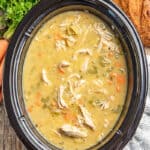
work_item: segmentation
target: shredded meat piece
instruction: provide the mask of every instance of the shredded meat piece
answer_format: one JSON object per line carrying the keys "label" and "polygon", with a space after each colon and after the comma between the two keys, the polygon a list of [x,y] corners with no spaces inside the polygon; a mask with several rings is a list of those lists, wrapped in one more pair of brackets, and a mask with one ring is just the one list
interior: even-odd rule
{"label": "shredded meat piece", "polygon": [[75,126],[69,125],[70,124],[67,124],[63,125],[60,129],[60,133],[64,133],[62,134],[66,135],[70,137],[77,138],[83,138],[87,137],[87,132],[85,131],[83,131]]}
{"label": "shredded meat piece", "polygon": [[82,54],[92,56],[92,51],[90,49],[86,48],[87,49],[83,49],[77,50],[73,56],[73,60],[77,60],[77,56],[80,54]]}
{"label": "shredded meat piece", "polygon": [[63,93],[65,89],[65,87],[61,85],[58,90],[57,100],[59,108],[67,108],[68,106],[65,102],[62,96],[63,96]]}
{"label": "shredded meat piece", "polygon": [[89,62],[89,58],[86,58],[83,64],[82,63],[81,71],[85,73],[87,71]]}
{"label": "shredded meat piece", "polygon": [[42,79],[47,85],[51,85],[51,81],[47,78],[47,73],[45,69],[42,69]]}
{"label": "shredded meat piece", "polygon": [[70,63],[64,60],[58,64],[59,71],[60,69],[63,73],[64,72],[63,68],[71,66],[70,65]]}
{"label": "shredded meat piece", "polygon": [[94,130],[95,130],[95,126],[92,120],[91,115],[86,108],[80,105],[79,106],[85,121],[86,126],[87,125]]}

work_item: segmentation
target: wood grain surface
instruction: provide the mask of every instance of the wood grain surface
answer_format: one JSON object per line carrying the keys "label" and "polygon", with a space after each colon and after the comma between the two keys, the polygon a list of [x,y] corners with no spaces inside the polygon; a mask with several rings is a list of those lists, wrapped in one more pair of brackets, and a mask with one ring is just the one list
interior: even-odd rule
{"label": "wood grain surface", "polygon": [[[17,137],[14,131],[10,125],[7,115],[4,109],[4,105],[2,103],[0,106],[0,150],[26,150],[25,146],[22,143]],[[149,55],[150,55],[150,48],[146,48],[145,51],[146,49],[146,54]]]}
{"label": "wood grain surface", "polygon": [[0,105],[0,150],[26,150],[26,149],[22,143],[17,137],[14,131],[10,125],[7,115],[4,109],[4,105],[2,105],[4,104]]}

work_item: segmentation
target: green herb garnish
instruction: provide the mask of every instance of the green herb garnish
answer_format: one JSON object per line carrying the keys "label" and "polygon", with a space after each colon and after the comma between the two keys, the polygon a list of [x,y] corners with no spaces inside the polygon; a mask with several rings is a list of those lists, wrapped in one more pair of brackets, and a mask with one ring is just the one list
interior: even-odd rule
{"label": "green herb garnish", "polygon": [[48,102],[50,99],[51,98],[47,97],[45,98],[41,98],[41,100],[44,104]]}
{"label": "green herb garnish", "polygon": [[123,106],[121,105],[117,105],[117,107],[112,109],[112,112],[117,113],[121,113]]}
{"label": "green herb garnish", "polygon": [[0,29],[0,36],[7,39],[10,39],[16,28],[19,23],[25,15],[34,5],[40,1],[41,0],[0,0],[0,11],[1,13],[0,18],[1,16],[0,20],[2,20],[2,23],[0,25],[1,27],[5,27],[5,33],[3,28],[3,30]]}
{"label": "green herb garnish", "polygon": [[90,69],[89,68],[87,72],[90,74],[97,74],[98,72],[98,70],[96,66],[92,66]]}

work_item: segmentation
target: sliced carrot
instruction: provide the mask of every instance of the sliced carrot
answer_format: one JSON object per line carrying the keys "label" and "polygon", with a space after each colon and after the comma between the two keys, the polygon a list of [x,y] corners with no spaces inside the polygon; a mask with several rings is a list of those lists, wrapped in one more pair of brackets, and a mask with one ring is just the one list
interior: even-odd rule
{"label": "sliced carrot", "polygon": [[117,83],[122,84],[126,83],[125,82],[125,75],[117,75],[117,79],[116,77],[117,81]]}
{"label": "sliced carrot", "polygon": [[78,102],[78,104],[83,105],[84,103],[82,99],[80,99],[76,102]]}
{"label": "sliced carrot", "polygon": [[37,99],[34,104],[39,107],[43,105],[40,99]]}
{"label": "sliced carrot", "polygon": [[27,110],[30,114],[33,110],[33,106],[31,106],[27,108]]}
{"label": "sliced carrot", "polygon": [[115,61],[115,66],[118,68],[122,66],[122,65],[118,60],[116,63]]}
{"label": "sliced carrot", "polygon": [[4,56],[7,50],[8,46],[8,44],[9,44],[7,40],[5,40],[1,39],[0,42],[0,62],[1,60]]}
{"label": "sliced carrot", "polygon": [[120,92],[121,88],[120,90],[120,86],[117,86],[116,89],[117,92]]}
{"label": "sliced carrot", "polygon": [[107,83],[110,85],[114,84],[113,83],[113,81],[109,80],[107,80]]}
{"label": "sliced carrot", "polygon": [[113,52],[109,52],[108,54],[108,58],[109,56],[110,58],[113,57],[114,53],[113,55]]}
{"label": "sliced carrot", "polygon": [[54,39],[57,40],[61,40],[62,38],[62,34],[60,32],[56,32],[54,35]]}
{"label": "sliced carrot", "polygon": [[62,68],[61,70],[58,66],[58,72],[62,74],[66,73],[65,72]]}
{"label": "sliced carrot", "polygon": [[112,78],[116,78],[117,77],[117,73],[113,73],[115,72],[111,73],[110,75]]}
{"label": "sliced carrot", "polygon": [[69,110],[68,109],[66,113],[64,113],[64,118],[65,120],[71,122],[69,121],[74,121],[72,122],[76,121],[76,115],[72,112]]}
{"label": "sliced carrot", "polygon": [[39,99],[41,99],[41,93],[39,92],[36,93],[36,98]]}

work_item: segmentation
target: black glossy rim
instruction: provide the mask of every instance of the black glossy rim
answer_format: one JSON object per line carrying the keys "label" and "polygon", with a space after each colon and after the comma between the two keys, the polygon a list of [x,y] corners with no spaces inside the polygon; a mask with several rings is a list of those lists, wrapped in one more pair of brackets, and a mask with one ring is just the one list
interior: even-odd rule
{"label": "black glossy rim", "polygon": [[[10,43],[5,61],[4,77],[3,84],[3,90],[6,110],[11,123],[17,134],[23,142],[27,147],[29,149],[49,149],[47,146],[37,139],[33,138],[31,141],[32,133],[28,133],[26,121],[23,115],[23,111],[19,109],[20,105],[17,103],[18,99],[23,97],[17,96],[17,91],[15,83],[17,79],[15,75],[17,71],[20,59],[21,47],[24,43],[28,35],[25,35],[26,31],[30,32],[29,28],[31,24],[36,26],[37,22],[41,20],[45,16],[41,15],[35,17],[36,14],[43,14],[43,12],[48,10],[49,12],[61,7],[68,5],[73,5],[78,4],[87,5],[96,9],[100,11],[98,6],[103,5],[109,7],[110,11],[109,13],[115,13],[116,21],[122,20],[125,24],[133,38],[133,44],[135,48],[130,51],[131,55],[135,60],[132,61],[135,66],[135,76],[134,80],[135,84],[134,89],[132,95],[132,99],[134,99],[138,102],[136,103],[132,100],[130,105],[129,110],[123,122],[124,126],[121,126],[116,134],[112,138],[112,139],[99,149],[104,150],[122,149],[126,143],[130,140],[134,133],[137,127],[143,112],[145,104],[145,98],[147,94],[148,85],[147,81],[148,81],[146,57],[145,56],[144,50],[138,35],[134,27],[122,11],[112,3],[101,0],[97,1],[89,0],[43,0],[28,13],[18,27]],[[137,62],[136,58],[137,58],[141,62]],[[34,21],[36,17],[36,22]],[[138,73],[138,78],[136,77]],[[138,81],[138,86],[136,85]],[[127,123],[130,121],[130,124]],[[48,9],[49,6],[49,10]]]}

